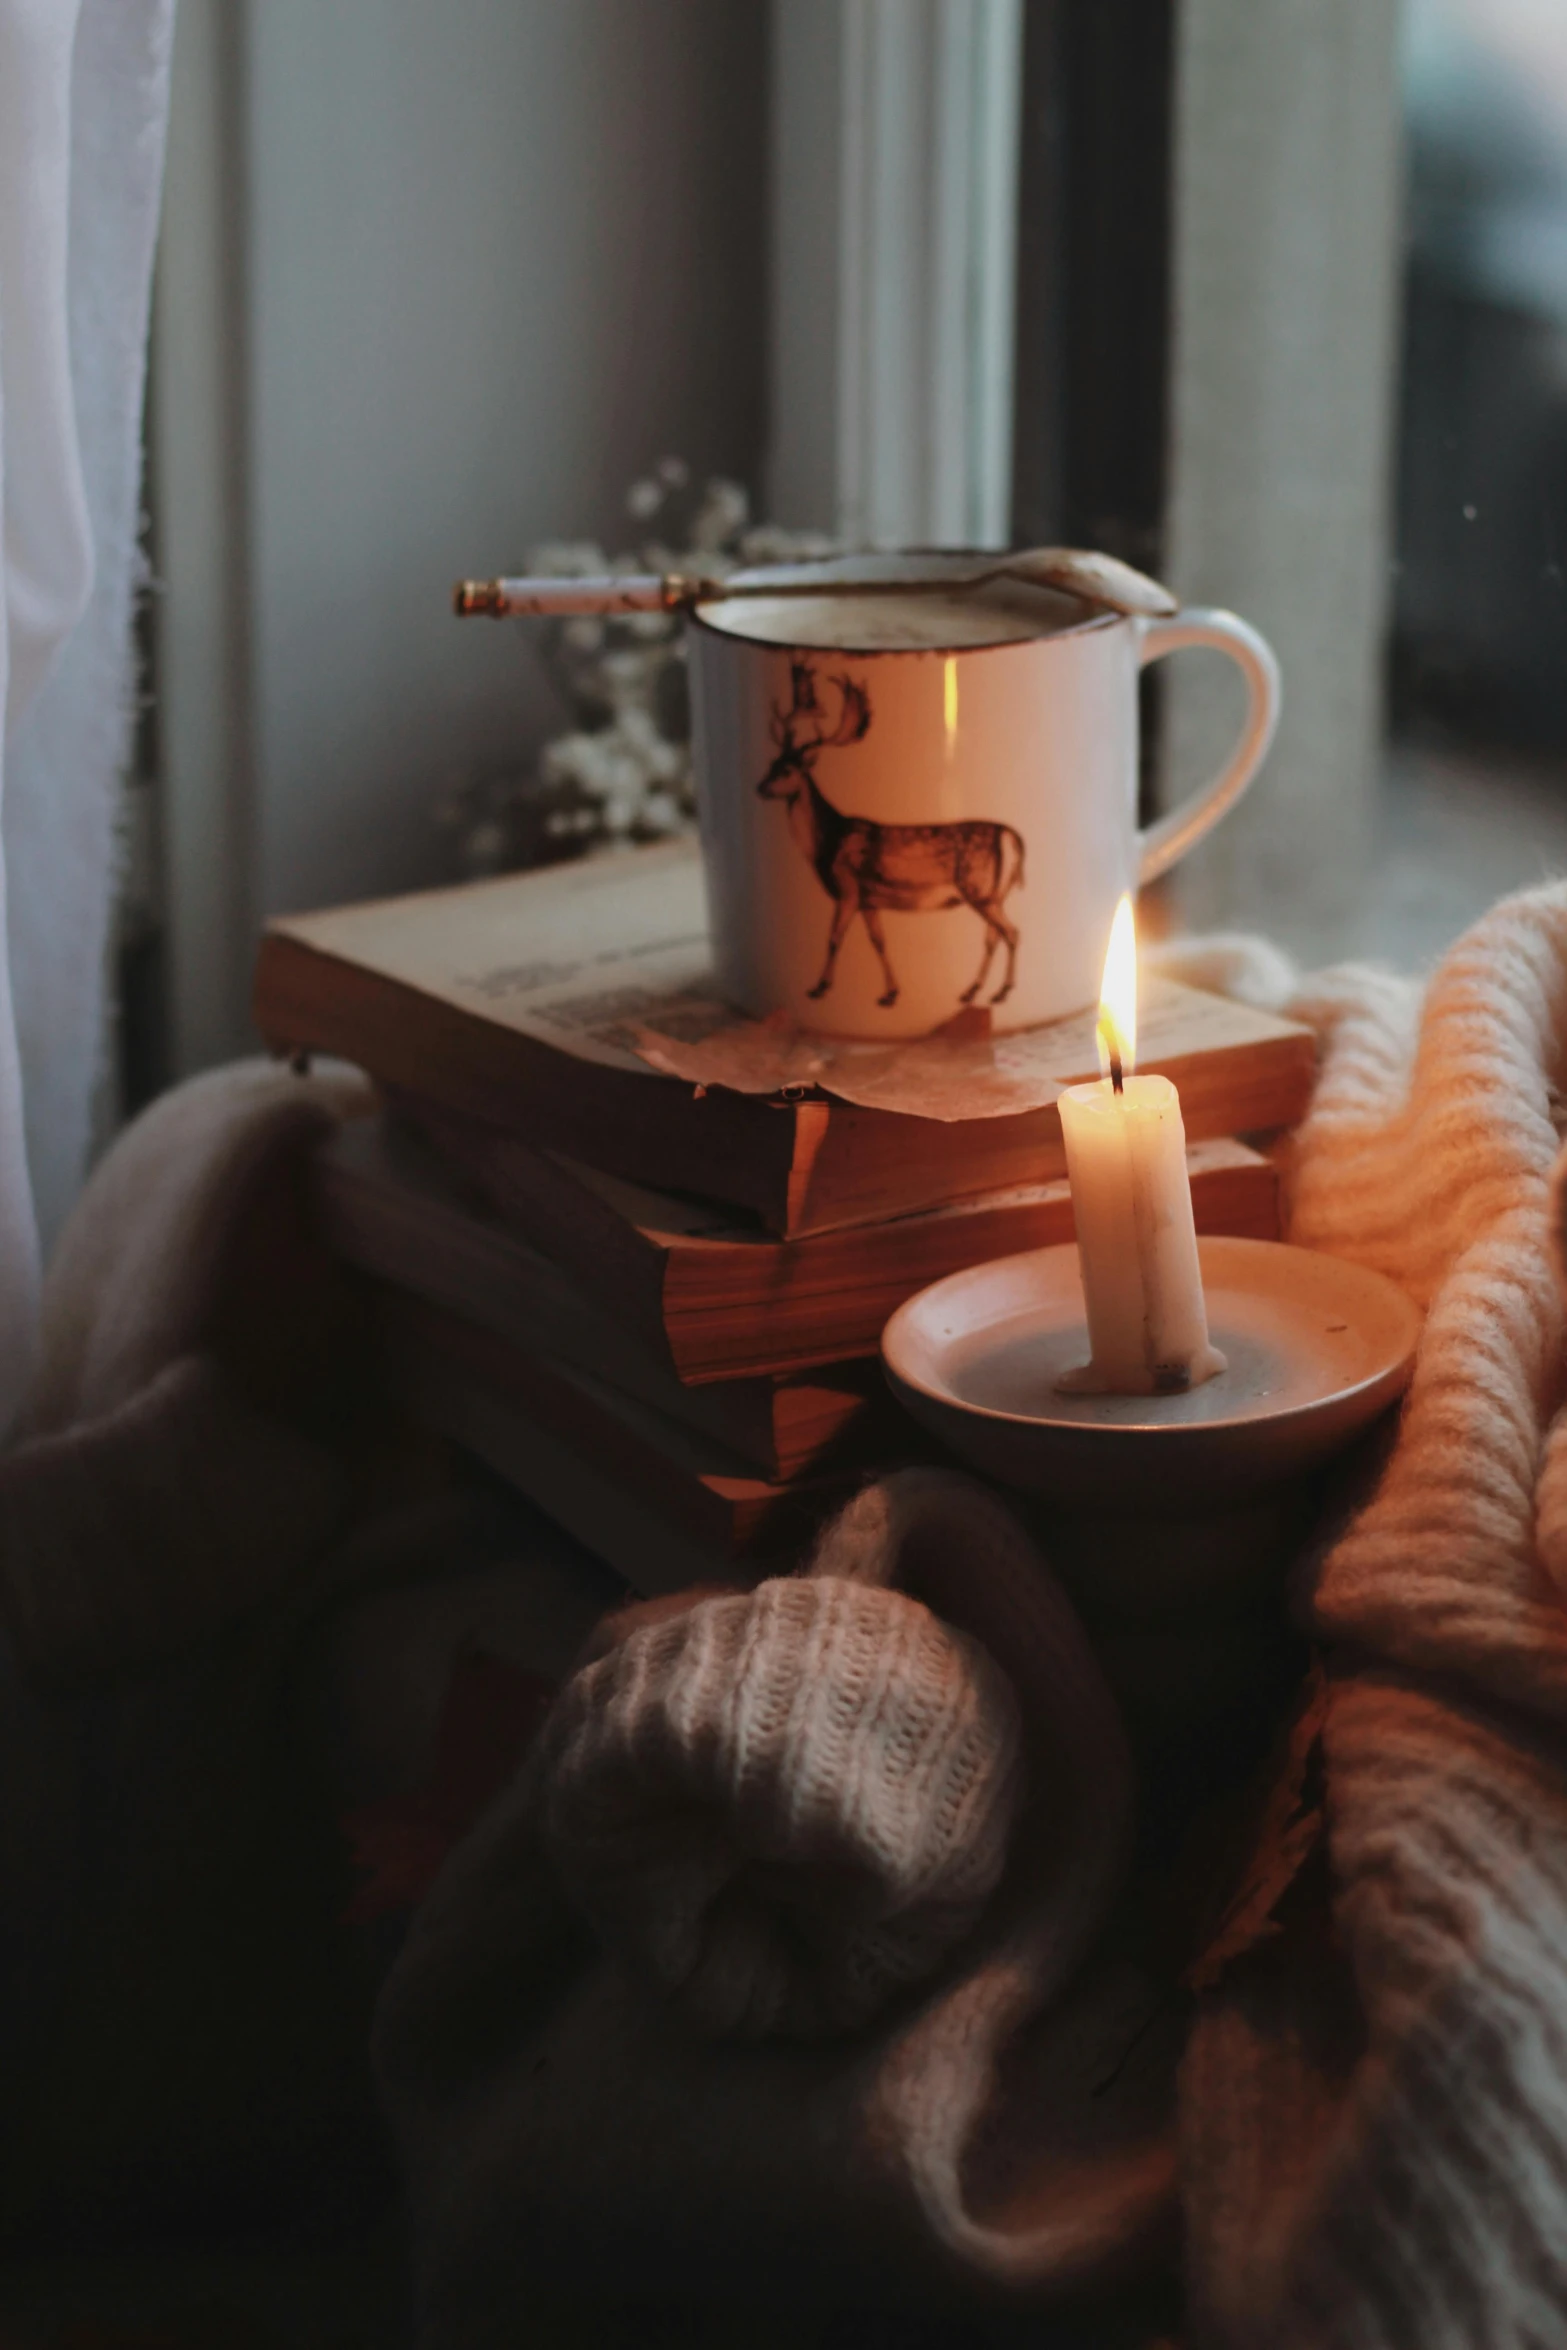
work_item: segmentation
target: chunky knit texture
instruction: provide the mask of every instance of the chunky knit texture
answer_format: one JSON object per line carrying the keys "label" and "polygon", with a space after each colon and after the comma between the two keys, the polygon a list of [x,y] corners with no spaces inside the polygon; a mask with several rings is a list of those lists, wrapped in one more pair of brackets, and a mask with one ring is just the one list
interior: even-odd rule
{"label": "chunky knit texture", "polygon": [[[1298,1608],[1331,1659],[1323,1740],[1331,1924],[1320,1934],[1305,1894],[1281,1912],[1287,1930],[1234,1966],[1202,2011],[1186,2059],[1184,2156],[1195,2314],[1203,2340],[1303,2350],[1451,2350],[1567,2341],[1567,1418],[1563,1415],[1562,1276],[1567,1178],[1556,1154],[1567,1071],[1567,886],[1505,901],[1450,953],[1426,992],[1365,973],[1336,973],[1287,999],[1323,1036],[1325,1072],[1294,1154],[1290,1237],[1382,1269],[1428,1307],[1428,1321],[1398,1441],[1368,1501],[1301,1571]],[[1244,957],[1226,975],[1245,987]]]}
{"label": "chunky knit texture", "polygon": [[[342,1917],[347,1886],[321,1707],[340,1630],[358,1595],[430,1588],[436,1617],[424,1645],[439,1650],[441,1597],[454,1573],[510,1540],[456,1494],[410,1498],[403,1435],[393,1477],[377,1476],[355,1412],[368,1384],[350,1310],[302,1213],[310,1151],[336,1118],[368,1106],[364,1081],[243,1064],[201,1077],[163,1097],[105,1153],[66,1228],[45,1286],[40,1370],[21,1438],[0,1457],[0,2098],[0,2194],[9,2244],[172,2239],[274,2219],[279,2228],[341,2231],[383,2159],[363,2074],[371,1985]],[[332,1716],[331,1755],[362,1756],[358,1687]]]}
{"label": "chunky knit texture", "polygon": [[[907,1470],[867,1488],[825,1533],[803,1580],[628,1611],[564,1695],[528,1771],[452,1858],[419,1915],[383,1999],[378,2038],[380,2076],[407,2158],[419,2245],[422,2346],[500,2342],[532,2280],[575,2256],[591,2228],[612,2265],[634,2258],[645,2284],[666,2283],[698,2256],[713,2290],[733,2260],[744,2274],[844,2275],[903,2287],[951,2275],[1062,2290],[1126,2258],[1169,2214],[1172,2178],[1164,2111],[1120,2060],[1138,2036],[1145,1997],[1112,1972],[1034,2061],[1055,2091],[1010,2152],[997,2090],[1000,2049],[1068,1990],[1103,1927],[1127,1864],[1132,1770],[1118,1714],[1072,1609],[1005,1505],[967,1477]],[[569,1919],[584,1908],[612,1956],[598,1959]],[[828,2038],[877,2011],[874,2031]]]}
{"label": "chunky knit texture", "polygon": [[538,1745],[544,1840],[561,1876],[608,1946],[628,1954],[703,2033],[811,2037],[864,2023],[898,1988],[921,1979],[972,1927],[999,1879],[1022,1781],[1017,1709],[1008,1682],[982,1649],[905,1595],[829,1578],[770,1581],[753,1594],[709,1597],[682,1614],[639,1626],[572,1679]]}
{"label": "chunky knit texture", "polygon": [[51,1687],[134,1671],[252,1608],[315,1559],[349,1516],[350,1482],[334,1453],[299,1425],[300,1407],[334,1356],[322,1306],[331,1293],[326,1268],[303,1225],[300,1190],[309,1149],[338,1120],[368,1108],[369,1086],[347,1070],[306,1079],[255,1061],[208,1073],[168,1093],[126,1131],[95,1171],[59,1243],[43,1289],[38,1368],[17,1441],[0,1460],[0,1615],[31,1678]]}
{"label": "chunky knit texture", "polygon": [[1133,1775],[1122,1723],[1067,1596],[1002,1504],[973,1481],[935,1471],[906,1471],[869,1488],[826,1530],[812,1564],[815,1573],[850,1573],[870,1583],[907,1583],[948,1619],[971,1626],[1006,1665],[1019,1694],[1035,1792],[1050,1798],[1044,1853],[1032,1848],[1024,1865],[1037,1874],[1030,1896],[970,1971],[925,2007],[890,2045],[873,2108],[940,2246],[984,2274],[1010,2282],[1072,2280],[1131,2243],[1165,2187],[1165,2157],[1140,2148],[1122,2173],[1088,2185],[1085,2204],[1066,2198],[1019,2227],[976,2218],[964,2185],[964,2159],[994,2092],[998,2056],[1010,2038],[1069,1984],[1103,1928],[1129,1856],[1133,1819]]}
{"label": "chunky knit texture", "polygon": [[219,1364],[202,1351],[179,1356],[114,1411],[55,1434],[35,1438],[0,1460],[0,1609],[24,1669],[38,1685],[53,1688],[131,1673],[256,1605],[317,1551],[344,1516],[347,1482],[333,1457],[285,1424],[252,1409]]}

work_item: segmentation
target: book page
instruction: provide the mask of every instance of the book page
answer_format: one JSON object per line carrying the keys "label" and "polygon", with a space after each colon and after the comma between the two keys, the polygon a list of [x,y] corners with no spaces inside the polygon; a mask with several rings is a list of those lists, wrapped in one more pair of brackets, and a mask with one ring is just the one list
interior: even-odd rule
{"label": "book page", "polygon": [[636,1039],[649,1021],[678,1036],[732,1023],[736,1015],[711,989],[703,868],[693,843],[683,842],[572,862],[465,886],[282,918],[271,929],[582,1059],[640,1074],[651,1074]]}
{"label": "book page", "polygon": [[[1099,1075],[1094,1008],[1035,1029],[992,1035],[987,1011],[969,1010],[929,1037],[889,1044],[815,1036],[782,1016],[763,1021],[741,1016],[718,995],[711,973],[701,859],[695,843],[684,841],[568,863],[461,887],[281,919],[273,929],[588,1062],[766,1097],[820,1090],[847,1104],[946,1122],[1007,1116],[1048,1106],[1068,1084]],[[1152,976],[1140,1006],[1139,1066],[1148,1070],[1298,1032],[1271,1015]]]}
{"label": "book page", "polygon": [[[674,1032],[653,1015],[638,1030],[638,1048],[650,1066],[698,1085],[723,1085],[747,1093],[778,1093],[816,1087],[853,1105],[951,1123],[1007,1116],[1053,1104],[1067,1085],[1100,1076],[1094,1007],[1061,1021],[1030,1029],[992,1035],[985,1012],[964,1014],[927,1038],[886,1045],[810,1035],[790,1023],[746,1020],[729,1013],[702,1035],[689,1024]],[[1268,1014],[1161,979],[1148,979],[1139,1006],[1139,1068],[1156,1072],[1197,1054],[1236,1048],[1290,1033],[1289,1025]]]}

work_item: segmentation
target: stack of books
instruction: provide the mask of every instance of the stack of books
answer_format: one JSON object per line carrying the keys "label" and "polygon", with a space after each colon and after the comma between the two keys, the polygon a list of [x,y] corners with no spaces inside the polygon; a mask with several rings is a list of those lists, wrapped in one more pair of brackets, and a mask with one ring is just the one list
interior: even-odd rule
{"label": "stack of books", "polygon": [[[971,1029],[903,1048],[817,1044],[737,1017],[711,998],[698,860],[678,844],[449,890],[281,920],[268,928],[258,964],[256,1022],[275,1052],[349,1059],[378,1081],[382,1111],[335,1134],[314,1166],[314,1208],[327,1243],[367,1284],[390,1377],[410,1410],[514,1483],[636,1587],[649,1591],[768,1573],[866,1473],[931,1451],[884,1390],[876,1351],[887,1316],[927,1282],[982,1260],[1072,1237],[1056,1095],[1096,1068],[1091,1017],[992,1044]],[[1275,1163],[1255,1141],[1296,1122],[1310,1096],[1315,1046],[1307,1029],[1181,987],[1153,990],[1141,1066],[1164,1070],[1181,1085],[1198,1230],[1276,1237],[1280,1210]]]}

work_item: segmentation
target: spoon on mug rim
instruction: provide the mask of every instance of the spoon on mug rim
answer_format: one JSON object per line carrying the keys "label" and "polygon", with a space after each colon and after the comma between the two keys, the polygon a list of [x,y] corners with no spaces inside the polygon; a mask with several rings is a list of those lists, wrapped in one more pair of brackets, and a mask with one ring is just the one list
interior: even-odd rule
{"label": "spoon on mug rim", "polygon": [[1086,550],[1048,547],[992,554],[945,557],[932,553],[928,572],[877,572],[875,555],[826,559],[860,568],[827,573],[824,562],[743,570],[721,578],[679,572],[568,577],[516,577],[458,582],[452,601],[457,616],[523,617],[689,611],[701,603],[743,597],[814,596],[962,592],[1005,580],[1055,589],[1087,603],[1126,614],[1163,618],[1178,610],[1178,601],[1164,586],[1112,556]]}

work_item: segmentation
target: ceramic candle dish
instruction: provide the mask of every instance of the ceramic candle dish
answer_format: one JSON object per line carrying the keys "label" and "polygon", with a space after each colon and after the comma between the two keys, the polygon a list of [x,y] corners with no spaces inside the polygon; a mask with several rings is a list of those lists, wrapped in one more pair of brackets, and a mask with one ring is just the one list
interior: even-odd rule
{"label": "ceramic candle dish", "polygon": [[1001,1482],[1073,1505],[1092,1503],[1116,1512],[1213,1505],[1291,1478],[1336,1452],[1400,1396],[1412,1372],[1421,1316],[1405,1294],[1382,1276],[1334,1258],[1274,1242],[1211,1236],[1198,1242],[1211,1336],[1228,1361],[1225,1373],[1184,1393],[1160,1396],[1063,1395],[1056,1381],[1088,1351],[1077,1247],[1069,1244],[995,1260],[947,1277],[908,1300],[887,1323],[882,1350],[889,1382],[908,1410],[970,1464]]}

